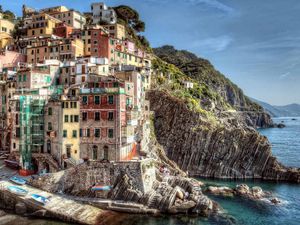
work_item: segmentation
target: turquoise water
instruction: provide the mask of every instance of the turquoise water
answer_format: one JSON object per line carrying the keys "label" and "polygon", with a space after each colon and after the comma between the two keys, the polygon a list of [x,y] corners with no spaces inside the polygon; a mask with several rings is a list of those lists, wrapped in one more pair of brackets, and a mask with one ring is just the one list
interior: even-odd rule
{"label": "turquoise water", "polygon": [[[181,216],[169,216],[157,217],[133,215],[128,215],[126,221],[114,224],[131,225],[139,224],[146,225],[183,225],[187,224],[196,225],[225,225],[229,224],[246,225],[300,225],[300,185],[283,183],[261,182],[255,182],[251,181],[245,182],[214,180],[205,179],[205,183],[209,185],[234,187],[237,183],[246,183],[250,186],[259,186],[266,190],[271,192],[284,202],[277,206],[266,204],[268,203],[246,201],[239,198],[229,198],[209,196],[218,202],[225,211],[223,217],[217,217],[205,218]],[[268,137],[273,147],[273,152],[283,164],[296,167],[300,167],[300,117],[293,121],[292,118],[277,118],[273,120],[278,123],[282,121],[286,124],[286,128],[281,129],[275,128],[258,130],[264,135]],[[62,223],[48,221],[41,224],[57,225]],[[24,224],[34,224],[25,222]]]}

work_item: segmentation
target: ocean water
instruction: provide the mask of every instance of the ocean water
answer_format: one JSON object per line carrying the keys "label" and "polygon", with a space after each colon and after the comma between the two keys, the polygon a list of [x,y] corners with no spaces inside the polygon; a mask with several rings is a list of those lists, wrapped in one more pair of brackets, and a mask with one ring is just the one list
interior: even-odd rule
{"label": "ocean water", "polygon": [[[222,217],[216,217],[206,218],[186,216],[161,216],[157,217],[136,215],[129,215],[122,221],[106,225],[133,225],[137,224],[146,225],[183,225],[187,224],[196,225],[225,225],[229,224],[246,225],[300,225],[300,185],[295,184],[251,181],[229,181],[205,179],[204,181],[209,185],[234,187],[236,184],[245,183],[250,186],[261,186],[265,191],[270,191],[284,203],[276,206],[261,202],[253,202],[241,199],[237,197],[223,197],[209,196],[220,204],[224,211]],[[273,154],[278,157],[279,161],[286,165],[296,167],[300,167],[300,118],[295,118],[298,120],[292,120],[292,118],[276,118],[273,120],[277,123],[282,121],[286,124],[286,128],[281,129],[277,128],[265,129],[260,129],[259,132],[268,137],[273,147]],[[52,221],[31,220],[29,219],[20,218],[9,224],[15,224],[18,220],[18,224],[35,224],[62,225],[63,223]],[[0,224],[2,224],[0,219]]]}

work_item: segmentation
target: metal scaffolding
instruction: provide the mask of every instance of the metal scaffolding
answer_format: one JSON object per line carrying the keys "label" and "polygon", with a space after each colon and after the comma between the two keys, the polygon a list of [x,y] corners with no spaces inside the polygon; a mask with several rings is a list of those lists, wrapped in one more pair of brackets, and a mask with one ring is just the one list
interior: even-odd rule
{"label": "metal scaffolding", "polygon": [[32,160],[32,153],[38,153],[43,151],[44,141],[44,111],[45,99],[39,98],[35,98],[31,95],[23,95],[19,97],[20,105],[20,155],[21,165],[22,169],[32,171],[35,169]]}

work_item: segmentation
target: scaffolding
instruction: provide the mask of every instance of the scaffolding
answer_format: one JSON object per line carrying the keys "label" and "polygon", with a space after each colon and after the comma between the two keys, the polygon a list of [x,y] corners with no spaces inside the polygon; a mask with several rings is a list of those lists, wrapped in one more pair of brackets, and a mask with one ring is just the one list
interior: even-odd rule
{"label": "scaffolding", "polygon": [[[27,175],[36,172],[37,169],[35,164],[33,163],[32,156],[33,153],[43,153],[44,143],[44,108],[47,101],[51,98],[59,99],[59,97],[63,92],[63,86],[51,86],[41,91],[41,89],[31,90],[27,90],[21,89],[22,94],[19,96],[20,108],[20,142],[19,146],[20,154],[20,161],[21,169],[26,172],[22,173]],[[26,94],[23,93],[26,92]]]}
{"label": "scaffolding", "polygon": [[45,99],[39,98],[33,98],[36,96],[28,95],[23,95],[19,97],[20,105],[20,160],[22,169],[28,171],[35,171],[35,167],[32,161],[32,153],[39,153],[43,152],[44,140],[44,111]]}

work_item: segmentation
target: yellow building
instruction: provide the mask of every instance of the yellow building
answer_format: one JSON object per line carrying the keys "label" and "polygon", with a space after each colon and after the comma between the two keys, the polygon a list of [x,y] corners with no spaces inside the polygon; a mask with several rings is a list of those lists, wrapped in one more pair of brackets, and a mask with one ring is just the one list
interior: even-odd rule
{"label": "yellow building", "polygon": [[62,134],[62,155],[65,162],[64,165],[65,168],[71,165],[74,165],[79,163],[80,157],[80,140],[79,133],[80,127],[79,120],[80,110],[80,106],[79,102],[75,99],[70,98],[68,99],[62,100],[63,115]]}
{"label": "yellow building", "polygon": [[121,24],[112,24],[110,25],[103,25],[104,28],[106,28],[111,36],[117,39],[123,40],[127,37],[126,36],[125,26]]}
{"label": "yellow building", "polygon": [[69,10],[67,7],[63,6],[54,6],[56,7],[45,8],[40,10],[40,12],[47,13],[52,13],[61,12],[65,12]]}
{"label": "yellow building", "polygon": [[0,14],[0,32],[3,32],[8,34],[12,34],[12,33],[14,29],[14,25],[15,27],[14,23],[13,23],[10,21],[2,18],[2,14]]}
{"label": "yellow building", "polygon": [[61,22],[61,21],[45,13],[40,13],[40,14],[32,16],[32,22],[28,28],[27,32],[27,36],[29,37],[38,36],[51,36],[53,33],[53,28],[55,28],[56,24]]}
{"label": "yellow building", "polygon": [[13,39],[12,36],[4,32],[0,32],[0,49],[3,48],[4,48],[9,45],[13,43]]}

